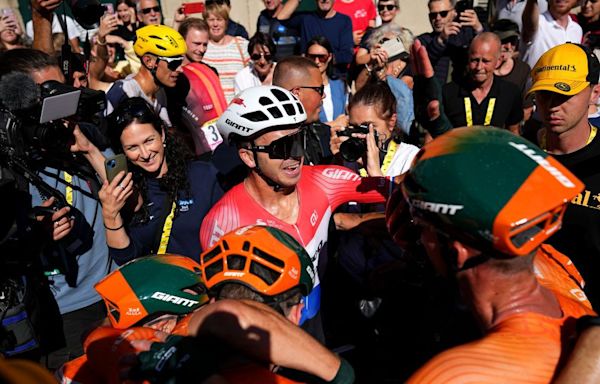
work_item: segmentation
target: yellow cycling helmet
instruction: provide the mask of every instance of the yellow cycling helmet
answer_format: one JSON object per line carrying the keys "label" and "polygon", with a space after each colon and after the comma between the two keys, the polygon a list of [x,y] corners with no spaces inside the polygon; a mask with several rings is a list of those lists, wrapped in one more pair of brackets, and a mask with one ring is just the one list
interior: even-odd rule
{"label": "yellow cycling helmet", "polygon": [[158,56],[165,57],[183,56],[187,52],[187,47],[184,39],[180,33],[170,27],[162,25],[148,25],[137,30],[136,33],[137,38],[134,45],[134,50],[137,56],[141,56],[148,53]]}

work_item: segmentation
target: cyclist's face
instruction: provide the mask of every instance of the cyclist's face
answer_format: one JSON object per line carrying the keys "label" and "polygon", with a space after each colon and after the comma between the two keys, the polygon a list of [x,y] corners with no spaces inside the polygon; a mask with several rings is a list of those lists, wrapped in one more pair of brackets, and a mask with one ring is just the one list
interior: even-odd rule
{"label": "cyclist's face", "polygon": [[[303,157],[291,157],[287,159],[271,159],[268,153],[258,152],[256,157],[260,168],[264,175],[283,187],[293,187],[299,182],[301,174],[301,167],[303,163]],[[263,134],[254,141],[254,144],[260,146],[266,146],[270,144],[274,141],[281,138],[298,132],[298,128],[286,130],[274,131]]]}
{"label": "cyclist's face", "polygon": [[131,162],[145,171],[149,173],[161,176],[166,172],[167,168],[165,158],[164,135],[156,130],[152,124],[146,123],[142,124],[134,122],[125,128],[120,137],[121,143],[124,153]]}

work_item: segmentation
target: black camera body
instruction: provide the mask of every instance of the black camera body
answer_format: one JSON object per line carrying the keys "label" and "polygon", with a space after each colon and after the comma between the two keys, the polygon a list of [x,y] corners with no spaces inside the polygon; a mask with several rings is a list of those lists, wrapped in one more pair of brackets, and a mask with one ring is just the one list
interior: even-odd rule
{"label": "black camera body", "polygon": [[[366,153],[367,148],[366,139],[361,139],[356,137],[352,137],[352,134],[356,133],[363,134],[369,134],[369,126],[365,124],[361,124],[356,126],[349,125],[345,130],[337,132],[337,136],[348,136],[349,138],[340,145],[340,153],[345,160],[351,162],[355,162]],[[378,138],[376,130],[374,133],[376,142]]]}

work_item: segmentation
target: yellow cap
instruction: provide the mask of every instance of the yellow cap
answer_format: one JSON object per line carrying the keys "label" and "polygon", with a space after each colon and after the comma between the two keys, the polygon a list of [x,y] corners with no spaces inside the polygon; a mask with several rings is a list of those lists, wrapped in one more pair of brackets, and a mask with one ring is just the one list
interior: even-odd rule
{"label": "yellow cap", "polygon": [[568,95],[573,95],[577,94],[591,84],[597,84],[600,71],[600,65],[596,56],[581,45],[570,43],[566,43],[552,48],[542,55],[531,72],[533,83],[527,94],[542,90]]}

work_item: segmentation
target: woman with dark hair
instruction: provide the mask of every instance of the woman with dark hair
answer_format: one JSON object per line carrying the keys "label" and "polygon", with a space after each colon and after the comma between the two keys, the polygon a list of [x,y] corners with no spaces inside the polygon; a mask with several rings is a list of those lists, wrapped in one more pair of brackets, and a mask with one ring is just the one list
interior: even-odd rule
{"label": "woman with dark hair", "polygon": [[120,37],[127,41],[135,41],[136,37],[135,31],[136,31],[139,25],[138,24],[136,16],[136,7],[135,3],[131,0],[116,0],[116,11],[119,21],[119,25],[116,31],[112,33],[112,34]]}
{"label": "woman with dark hair", "polygon": [[339,116],[345,114],[345,109],[348,99],[348,95],[345,82],[340,79],[330,77],[334,60],[332,46],[326,37],[322,36],[314,36],[307,44],[305,56],[316,63],[320,70],[323,82],[325,96],[319,116],[320,122],[329,122],[334,120]]}
{"label": "woman with dark hair", "polygon": [[123,170],[109,183],[105,181],[99,193],[110,256],[119,265],[138,257],[152,253],[170,253],[184,255],[197,260],[201,250],[198,233],[204,216],[216,201],[222,196],[223,192],[217,180],[217,173],[212,165],[199,161],[190,161],[191,157],[185,146],[167,132],[161,119],[144,99],[137,97],[124,100],[112,115],[110,134],[114,150],[126,156],[131,172],[126,174]]}
{"label": "woman with dark hair", "polygon": [[267,85],[271,85],[273,73],[275,66],[274,58],[276,53],[276,47],[272,39],[268,34],[258,32],[249,40],[248,49],[248,53],[251,59],[250,64],[237,73],[234,80],[235,93],[237,94],[243,90],[254,86]]}

